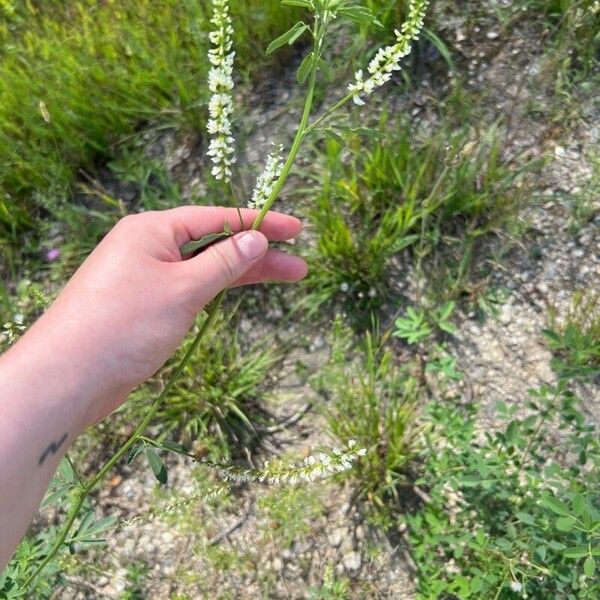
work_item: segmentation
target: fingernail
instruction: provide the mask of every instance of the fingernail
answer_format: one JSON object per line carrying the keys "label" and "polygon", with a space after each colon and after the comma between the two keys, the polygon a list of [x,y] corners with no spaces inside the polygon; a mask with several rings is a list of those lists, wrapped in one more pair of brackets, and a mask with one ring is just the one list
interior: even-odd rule
{"label": "fingernail", "polygon": [[267,244],[264,236],[256,231],[247,231],[239,234],[234,237],[235,242],[240,253],[248,260],[253,260],[265,254]]}

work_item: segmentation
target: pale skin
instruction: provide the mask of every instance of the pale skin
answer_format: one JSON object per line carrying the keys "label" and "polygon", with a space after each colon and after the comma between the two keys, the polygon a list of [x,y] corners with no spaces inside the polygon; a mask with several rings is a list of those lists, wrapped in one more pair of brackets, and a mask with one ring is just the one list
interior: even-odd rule
{"label": "pale skin", "polygon": [[[181,259],[180,247],[207,234],[222,231],[227,222],[235,233],[242,229],[237,210],[228,208],[188,206],[127,217],[116,225],[81,266],[49,309],[10,350],[0,357],[0,571],[4,568],[37,510],[51,478],[70,444],[87,428],[101,420],[122,404],[134,388],[157,372],[178,347],[203,307],[223,289],[270,280],[297,281],[306,276],[307,266],[302,259],[268,247],[268,241],[284,241],[299,235],[301,222],[292,217],[270,211],[258,232],[244,231],[214,245],[194,257]],[[258,212],[242,209],[243,230],[250,228]]]}

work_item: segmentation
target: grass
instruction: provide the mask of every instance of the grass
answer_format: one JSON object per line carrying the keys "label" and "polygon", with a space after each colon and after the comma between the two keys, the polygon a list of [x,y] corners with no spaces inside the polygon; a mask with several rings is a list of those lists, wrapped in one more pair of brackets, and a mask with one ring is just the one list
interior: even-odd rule
{"label": "grass", "polygon": [[[143,123],[192,127],[202,131],[205,115],[207,63],[206,56],[208,23],[205,5],[194,1],[179,2],[168,0],[134,2],[127,0],[117,5],[80,0],[76,3],[52,2],[39,9],[28,3],[15,3],[12,25],[5,25],[1,35],[6,41],[0,54],[0,76],[3,82],[0,94],[0,230],[5,241],[16,244],[19,233],[35,225],[36,212],[70,197],[77,168],[111,155],[113,142],[131,134]],[[231,3],[235,18],[241,70],[250,76],[264,71],[265,61],[258,62],[268,42],[297,17],[295,10],[281,10],[277,0],[263,2],[259,10],[251,0],[237,0]],[[267,58],[266,67],[276,60]],[[284,52],[278,59],[286,61]]]}
{"label": "grass", "polygon": [[326,400],[323,409],[332,436],[344,446],[352,439],[356,440],[358,447],[368,450],[365,456],[350,472],[360,495],[380,511],[398,504],[401,494],[401,484],[405,482],[411,466],[411,461],[417,452],[418,412],[420,393],[418,381],[411,375],[410,371],[397,365],[393,355],[376,335],[367,334],[361,346],[353,350],[355,342],[350,332],[337,320],[333,327],[331,359],[320,372],[315,384]]}
{"label": "grass", "polygon": [[264,531],[265,542],[272,539],[282,548],[288,548],[296,541],[302,541],[310,536],[313,522],[324,513],[323,503],[315,489],[311,489],[305,486],[296,486],[292,487],[270,490],[258,500],[259,516],[267,522]]}
{"label": "grass", "polygon": [[523,199],[522,175],[529,165],[514,166],[503,159],[501,149],[501,134],[496,126],[482,131],[464,126],[456,130],[444,124],[423,140],[403,120],[382,122],[375,138],[349,137],[347,150],[337,141],[326,141],[324,156],[315,175],[316,197],[309,214],[317,241],[309,254],[312,267],[308,281],[309,293],[302,305],[315,314],[322,306],[336,302],[362,319],[389,297],[389,277],[392,260],[402,253],[411,255],[420,280],[426,267],[430,289],[443,290],[441,301],[455,298],[469,291],[474,259],[487,236],[504,231],[514,219]]}
{"label": "grass", "polygon": [[[260,347],[243,348],[234,322],[225,318],[218,325],[212,338],[198,348],[197,352],[170,395],[169,402],[157,413],[156,422],[160,423],[161,436],[191,445],[197,440],[207,452],[211,452],[221,460],[241,453],[244,447],[251,447],[258,439],[257,427],[265,416],[261,401],[270,370],[281,358],[273,344],[265,344]],[[139,420],[138,411],[143,413],[148,398],[163,379],[167,379],[191,343],[188,339],[161,372],[157,381],[148,383],[134,393],[118,418],[120,422],[128,423]]]}
{"label": "grass", "polygon": [[548,329],[543,332],[554,355],[551,365],[554,371],[562,378],[571,378],[590,379],[600,374],[600,293],[590,290],[581,290],[574,293],[570,305],[564,314],[560,314],[555,306],[549,306],[548,319]]}

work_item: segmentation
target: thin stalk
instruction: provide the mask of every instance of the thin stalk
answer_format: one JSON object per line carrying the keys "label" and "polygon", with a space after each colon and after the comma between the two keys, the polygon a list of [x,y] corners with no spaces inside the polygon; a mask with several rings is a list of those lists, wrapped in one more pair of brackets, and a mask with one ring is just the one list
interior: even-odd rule
{"label": "thin stalk", "polygon": [[70,511],[66,522],[60,533],[58,538],[50,551],[35,571],[25,582],[21,588],[21,590],[28,590],[31,584],[46,566],[56,555],[62,546],[70,532],[88,494],[84,489],[80,489],[77,494],[77,499]]}
{"label": "thin stalk", "polygon": [[321,55],[322,43],[323,27],[319,28],[315,25],[314,33],[315,43],[314,57],[309,80],[308,89],[301,120],[290,150],[289,154],[281,174],[276,183],[268,199],[265,203],[253,224],[252,229],[257,230],[262,223],[267,213],[275,202],[285,183],[293,167],[301,145],[305,137],[309,130],[308,124],[313,105],[318,67],[318,63]]}
{"label": "thin stalk", "polygon": [[509,570],[507,569],[504,574],[503,578],[497,590],[493,600],[498,600],[509,574]]}
{"label": "thin stalk", "polygon": [[70,512],[68,518],[55,543],[49,552],[33,574],[23,584],[22,589],[28,589],[33,581],[56,555],[59,551],[71,530],[85,500],[107,473],[129,450],[141,436],[172,388],[206,334],[214,323],[217,317],[219,309],[225,296],[224,290],[215,298],[208,311],[207,316],[193,342],[162,390],[135,431],[116,453],[111,457],[94,477],[89,480],[78,494],[77,500]]}
{"label": "thin stalk", "polygon": [[[130,437],[93,478],[89,480],[78,494],[77,500],[70,512],[67,520],[52,548],[32,575],[26,580],[21,589],[28,589],[33,581],[56,555],[67,538],[77,518],[85,500],[96,486],[100,483],[111,469],[131,448],[143,435],[145,430],[190,360],[196,349],[216,320],[218,313],[226,294],[225,289],[214,299],[207,312],[207,316],[193,342],[142,421]],[[280,193],[292,169],[299,150],[308,130],[308,123],[313,105],[319,59],[321,54],[325,22],[319,27],[315,24],[314,34],[315,38],[315,59],[311,70],[308,91],[301,120],[287,160],[283,170],[268,200],[255,220],[251,229],[257,230]]]}
{"label": "thin stalk", "polygon": [[354,97],[354,93],[349,93],[318,118],[311,124],[307,128],[306,133],[310,132],[320,125],[326,119],[341,108]]}
{"label": "thin stalk", "polygon": [[68,453],[68,451],[65,455],[65,458],[73,471],[74,474],[80,485],[82,489],[85,489],[85,485],[86,485],[84,480],[78,472]]}

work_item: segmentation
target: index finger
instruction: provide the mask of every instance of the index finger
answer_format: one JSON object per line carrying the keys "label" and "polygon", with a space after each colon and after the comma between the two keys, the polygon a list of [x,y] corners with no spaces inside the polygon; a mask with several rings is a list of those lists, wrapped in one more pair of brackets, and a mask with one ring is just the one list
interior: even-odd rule
{"label": "index finger", "polygon": [[[207,234],[223,232],[226,222],[234,233],[244,229],[250,229],[259,213],[257,210],[240,209],[242,224],[237,209],[229,207],[197,206],[183,206],[164,211],[163,214],[172,229],[177,245],[181,246],[191,241],[198,240]],[[259,229],[270,241],[283,241],[296,237],[302,229],[301,221],[295,217],[276,212],[269,211]]]}

